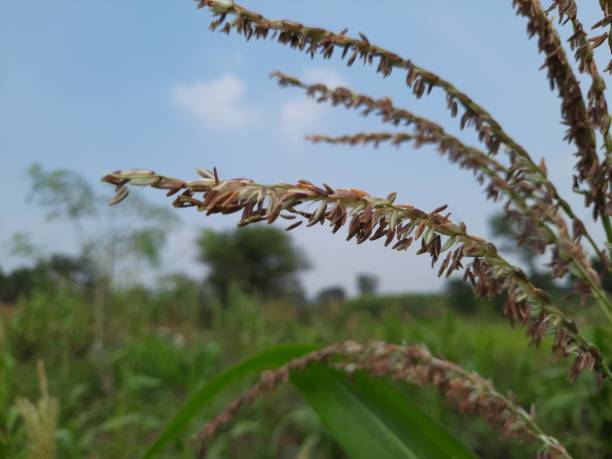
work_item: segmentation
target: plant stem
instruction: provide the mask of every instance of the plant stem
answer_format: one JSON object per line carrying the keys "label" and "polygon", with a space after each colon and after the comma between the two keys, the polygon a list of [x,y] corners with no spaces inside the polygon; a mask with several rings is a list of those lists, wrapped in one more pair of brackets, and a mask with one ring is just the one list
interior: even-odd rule
{"label": "plant stem", "polygon": [[608,249],[610,253],[611,257],[612,255],[612,225],[610,221],[610,219],[607,215],[603,215],[602,218],[602,223],[605,231],[608,244],[609,244]]}
{"label": "plant stem", "polygon": [[581,274],[581,278],[588,283],[592,291],[597,299],[597,302],[600,308],[611,324],[612,322],[612,305],[606,293],[598,286],[592,280],[584,270],[582,266],[578,263],[572,262],[572,266],[576,268]]}

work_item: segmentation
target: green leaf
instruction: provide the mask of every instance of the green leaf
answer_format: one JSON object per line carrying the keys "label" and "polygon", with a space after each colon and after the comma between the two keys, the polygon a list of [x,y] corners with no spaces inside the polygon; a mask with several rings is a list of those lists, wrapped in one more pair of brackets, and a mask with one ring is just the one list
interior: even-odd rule
{"label": "green leaf", "polygon": [[440,425],[421,411],[402,392],[386,381],[373,379],[361,372],[355,373],[350,380],[342,373],[319,364],[302,371],[293,373],[291,379],[317,413],[334,438],[352,459],[406,459],[473,459],[478,458]]}
{"label": "green leaf", "polygon": [[258,373],[266,369],[275,368],[283,365],[292,359],[317,349],[315,345],[293,344],[291,345],[280,345],[263,351],[222,372],[212,379],[194,391],[166,426],[155,441],[142,456],[143,459],[148,459],[153,457],[163,448],[186,431],[190,422],[222,392],[231,384],[253,374]]}

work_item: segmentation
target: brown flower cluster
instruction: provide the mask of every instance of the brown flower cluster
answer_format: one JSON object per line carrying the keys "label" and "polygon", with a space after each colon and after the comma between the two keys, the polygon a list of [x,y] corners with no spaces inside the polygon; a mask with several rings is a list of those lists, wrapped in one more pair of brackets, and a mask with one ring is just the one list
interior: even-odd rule
{"label": "brown flower cluster", "polygon": [[[306,85],[296,78],[276,71],[272,76],[278,80],[279,85],[298,87],[303,89],[318,102],[330,102],[333,106],[340,105],[348,109],[360,110],[363,117],[374,113],[382,118],[383,122],[398,126],[414,126],[415,134],[395,134],[393,138],[396,144],[412,140],[417,147],[426,144],[433,144],[437,146],[440,153],[446,156],[453,162],[477,174],[484,174],[490,177],[503,177],[507,180],[513,180],[515,171],[511,171],[480,149],[464,145],[462,141],[446,132],[440,125],[404,109],[397,108],[389,98],[376,99],[363,94],[356,93],[347,88],[340,87],[331,89],[321,84]],[[366,140],[363,136],[357,135],[352,140],[348,137],[343,138],[349,143],[378,142],[392,138],[384,139],[379,136],[369,136]],[[517,186],[527,187],[531,192],[534,188],[516,174]],[[312,136],[311,140],[323,140],[324,136]],[[499,194],[492,189],[492,194]]]}
{"label": "brown flower cluster", "polygon": [[564,122],[568,127],[565,138],[569,142],[575,143],[578,149],[576,169],[577,173],[576,182],[586,182],[589,186],[589,191],[583,191],[587,206],[593,205],[593,215],[595,219],[599,217],[609,219],[607,206],[610,196],[609,182],[612,177],[608,161],[600,162],[597,153],[595,132],[592,126],[598,127],[605,136],[609,136],[610,121],[605,96],[605,84],[598,73],[590,45],[575,15],[575,9],[564,0],[558,2],[560,11],[573,21],[575,32],[570,41],[571,46],[581,45],[576,54],[582,70],[589,72],[594,79],[589,94],[589,109],[587,110],[580,86],[567,57],[558,34],[538,0],[512,0],[517,13],[529,19],[527,28],[529,36],[537,36],[539,51],[545,55],[545,62],[543,66],[547,68],[551,89],[556,86],[562,101],[561,110]]}
{"label": "brown flower cluster", "polygon": [[[601,294],[601,282],[580,242],[583,235],[590,242],[593,249],[607,265],[607,256],[598,247],[580,219],[573,213],[567,204],[559,195],[553,183],[548,179],[544,162],[539,165],[533,174],[533,166],[522,157],[510,153],[509,167],[477,148],[465,145],[461,140],[445,132],[440,125],[395,106],[389,98],[376,99],[342,87],[331,89],[321,84],[307,85],[293,77],[276,71],[272,76],[278,79],[279,85],[302,88],[311,97],[320,102],[327,102],[350,109],[360,110],[364,116],[374,113],[382,118],[383,122],[398,126],[414,126],[414,133],[362,133],[351,136],[332,137],[320,135],[310,137],[311,141],[333,143],[364,144],[370,142],[392,141],[397,145],[409,141],[417,148],[425,144],[432,144],[452,162],[474,172],[479,182],[489,181],[486,189],[487,197],[496,201],[501,196],[508,198],[505,208],[507,214],[517,223],[520,230],[519,242],[529,244],[532,249],[542,254],[548,245],[554,247],[551,263],[554,277],[561,277],[568,272],[572,264],[578,265],[579,275],[575,276],[575,289],[585,300],[590,294],[597,298],[600,306],[612,319],[612,308],[607,297]],[[572,218],[573,236],[569,231],[566,222],[560,215],[561,210]]]}
{"label": "brown flower cluster", "polygon": [[[549,12],[556,8],[559,16],[559,23],[571,22],[573,33],[568,40],[571,48],[574,52],[575,59],[579,65],[579,71],[590,76],[592,83],[588,94],[589,108],[588,112],[592,125],[599,128],[608,152],[612,151],[612,139],[609,133],[611,121],[605,96],[606,84],[597,67],[593,50],[604,43],[608,37],[608,32],[589,39],[582,23],[578,17],[578,6],[574,0],[553,0]],[[598,22],[595,27],[602,26],[612,19],[612,17]],[[612,72],[612,66],[608,70]]]}
{"label": "brown flower cluster", "polygon": [[[346,29],[338,33],[288,20],[272,20],[228,0],[196,0],[199,8],[208,8],[215,16],[210,29],[241,34],[248,40],[269,38],[314,57],[318,54],[329,60],[336,52],[350,66],[358,61],[373,66],[385,78],[395,70],[402,73],[411,92],[419,98],[437,88],[444,92],[451,117],[459,117],[461,129],[474,128],[485,151],[467,145],[432,121],[395,106],[389,98],[376,99],[344,88],[330,89],[320,84],[306,85],[296,78],[279,73],[273,74],[282,86],[300,87],[319,102],[327,102],[381,117],[384,123],[413,129],[408,132],[374,132],[335,137],[317,135],[309,137],[312,142],[357,145],[388,143],[398,146],[408,143],[417,148],[431,144],[452,162],[474,173],[491,200],[508,199],[503,209],[521,228],[519,242],[529,244],[537,253],[551,252],[550,270],[557,279],[573,273],[575,290],[585,298],[592,296],[612,322],[612,306],[581,242],[586,239],[609,273],[612,245],[602,250],[548,177],[545,162],[536,163],[524,147],[517,143],[488,111],[445,79],[390,51],[371,43],[364,34],[350,38]],[[556,358],[574,356],[569,378],[572,382],[583,370],[592,370],[603,379],[612,379],[612,374],[598,348],[585,339],[571,319],[553,304],[547,294],[533,285],[523,271],[509,263],[490,242],[470,234],[464,224],[452,221],[445,205],[428,212],[407,204],[397,204],[395,192],[382,199],[357,189],[338,189],[301,180],[296,183],[261,184],[247,178],[220,180],[216,170],[199,169],[200,178],[190,181],[168,177],[146,170],[117,171],[102,178],[117,188],[111,204],[117,204],[128,196],[128,186],[146,186],[166,190],[176,207],[193,207],[206,214],[241,214],[240,225],[287,219],[289,231],[299,226],[328,225],[333,233],[347,227],[347,240],[354,239],[358,244],[379,239],[394,250],[404,251],[416,245],[418,254],[427,254],[440,277],[461,271],[478,296],[505,295],[503,311],[513,326],[517,321],[524,325],[531,344],[538,345],[547,336],[552,336],[552,351]],[[595,64],[594,49],[608,41],[612,53],[612,31],[589,38],[579,18],[576,0],[555,0],[547,11],[538,0],[511,0],[517,14],[526,18],[529,37],[537,37],[539,51],[543,54],[551,88],[556,89],[561,100],[561,116],[567,128],[565,139],[578,149],[574,190],[585,196],[586,206],[592,207],[594,219],[601,219],[608,241],[612,244],[612,152],[611,119],[605,95],[606,85]],[[541,441],[540,459],[571,457],[559,442],[546,434],[535,424],[534,415],[516,406],[512,398],[498,393],[490,382],[452,363],[432,356],[424,347],[391,345],[380,341],[364,345],[353,342],[338,343],[294,360],[282,368],[261,373],[259,382],[241,395],[202,429],[201,440],[209,439],[245,405],[289,380],[290,374],[320,361],[350,374],[359,369],[375,376],[436,386],[449,402],[464,412],[480,416],[509,437],[532,437]],[[556,8],[561,23],[569,23],[574,31],[569,42],[580,72],[590,76],[591,84],[586,98],[549,15]],[[612,0],[598,0],[604,17],[593,26],[612,29]],[[597,142],[599,133],[603,137],[605,156],[598,157]],[[605,70],[612,73],[612,60]]]}
{"label": "brown flower cluster", "polygon": [[[362,33],[359,39],[348,37],[345,30],[338,34],[319,28],[306,26],[293,21],[268,19],[235,3],[212,0],[200,0],[197,6],[210,8],[218,18],[210,24],[213,30],[219,28],[228,34],[233,29],[248,40],[252,38],[265,39],[270,36],[278,42],[306,52],[312,55],[319,53],[329,59],[337,48],[341,49],[343,58],[349,56],[347,63],[351,66],[358,57],[365,64],[371,64],[378,58],[378,71],[387,76],[394,68],[405,69],[407,83],[418,98],[437,87],[446,92],[449,110],[453,116],[458,115],[458,106],[462,106],[461,127],[473,126],[490,153],[495,154],[504,144],[508,151],[514,169],[531,178],[530,182],[544,185],[546,195],[537,209],[532,206],[532,215],[544,212],[557,214],[557,204],[572,220],[572,227],[578,230],[575,235],[576,241],[584,234],[585,225],[578,219],[566,201],[561,198],[552,184],[547,178],[543,164],[537,165],[526,150],[511,138],[485,109],[474,102],[471,98],[437,75],[417,66],[412,62],[373,44]],[[595,216],[601,216],[608,235],[612,239],[612,228],[605,209],[610,206],[607,194],[609,172],[608,161],[603,162],[606,167],[599,167],[592,128],[581,120],[587,116],[579,86],[562,49],[551,50],[551,43],[558,43],[559,39],[545,13],[535,0],[514,0],[519,12],[530,18],[529,29],[532,34],[538,33],[540,37],[540,46],[547,54],[550,81],[559,87],[563,100],[563,113],[569,128],[568,139],[580,142],[579,169],[578,179],[590,180],[591,191],[576,190],[585,195],[588,204],[595,202],[594,211]],[[541,247],[546,245],[535,231],[522,239],[539,241]],[[591,237],[587,236],[596,253],[603,254]],[[560,257],[556,262],[562,262],[565,257]]]}
{"label": "brown flower cluster", "polygon": [[364,371],[375,377],[391,379],[436,387],[451,405],[455,406],[463,413],[481,417],[500,432],[503,437],[520,439],[531,438],[541,443],[537,459],[572,458],[558,440],[545,434],[535,421],[535,411],[532,405],[531,413],[516,405],[511,396],[505,396],[498,392],[490,381],[484,379],[478,375],[467,371],[455,363],[434,357],[424,346],[401,346],[378,341],[365,344],[348,341],[335,344],[293,360],[281,368],[262,372],[259,381],[235,399],[223,410],[203,427],[199,435],[202,445],[201,454],[205,454],[206,443],[218,432],[221,427],[233,419],[240,408],[289,381],[291,373],[300,371],[315,363],[324,363],[334,368],[340,369],[350,375],[357,371]]}
{"label": "brown flower cluster", "polygon": [[[313,56],[318,53],[325,58],[331,58],[337,47],[350,66],[359,58],[365,65],[378,61],[377,71],[387,77],[395,67],[406,71],[406,83],[417,97],[421,97],[436,87],[446,92],[450,114],[457,114],[459,105],[464,110],[461,119],[462,126],[473,126],[490,153],[496,153],[503,144],[515,154],[523,158],[535,172],[537,167],[525,149],[509,136],[491,114],[467,95],[436,74],[418,66],[413,62],[370,42],[362,33],[359,39],[346,36],[346,30],[336,33],[316,27],[309,27],[290,20],[272,20],[232,2],[213,0],[197,0],[199,8],[208,7],[218,18],[211,23],[211,30],[221,29],[226,34],[233,30],[247,38],[266,39],[270,37],[280,43],[305,52]],[[588,206],[594,203],[595,216],[607,216],[606,194],[602,195],[608,186],[603,180],[608,173],[603,174],[597,167],[598,160],[595,148],[595,142],[588,124],[580,124],[580,120],[587,116],[579,86],[560,80],[563,71],[571,81],[572,77],[566,70],[571,70],[566,58],[560,59],[558,55],[564,55],[561,47],[552,50],[549,42],[557,35],[537,0],[513,0],[520,12],[530,17],[530,33],[544,32],[547,38],[539,40],[541,48],[547,52],[547,62],[551,81],[556,83],[563,92],[563,107],[564,119],[569,126],[568,139],[579,142],[578,178],[589,182],[591,190],[584,192]],[[609,235],[612,239],[612,227]]]}
{"label": "brown flower cluster", "polygon": [[[489,180],[486,190],[487,198],[496,201],[503,195],[510,197],[516,197],[515,189],[520,188],[533,192],[533,186],[518,176],[513,180],[513,172],[497,161],[480,150],[466,146],[457,139],[445,133],[439,126],[428,121],[422,126],[418,127],[415,133],[399,132],[362,132],[352,135],[332,136],[317,134],[308,136],[306,139],[314,143],[341,144],[356,146],[372,144],[376,148],[383,143],[389,143],[399,148],[403,143],[411,143],[416,149],[426,145],[434,145],[442,155],[447,157],[453,163],[458,164],[460,168],[472,171],[480,185]],[[538,221],[542,221],[541,216]],[[432,126],[435,130],[431,130]]]}
{"label": "brown flower cluster", "polygon": [[[612,0],[598,0],[603,14],[603,18],[592,26],[593,29],[599,28],[603,28],[608,27],[607,37],[600,38],[603,36],[595,37],[594,46],[602,43],[607,38],[609,48],[612,56]],[[612,75],[612,58],[604,71],[608,72]]]}
{"label": "brown flower cluster", "polygon": [[[242,213],[240,226],[262,221],[273,224],[279,217],[295,221],[286,229],[291,230],[306,221],[308,226],[328,223],[334,233],[344,226],[348,227],[347,241],[354,238],[359,244],[369,240],[384,239],[384,245],[399,251],[407,250],[413,243],[419,246],[417,254],[429,254],[433,268],[438,263],[438,275],[449,277],[453,272],[463,270],[463,278],[471,283],[478,296],[490,296],[506,293],[507,299],[503,310],[512,322],[517,320],[526,325],[530,342],[538,345],[548,333],[555,336],[553,351],[557,357],[576,355],[569,378],[573,380],[584,370],[594,370],[603,378],[612,376],[599,350],[580,335],[575,324],[550,302],[549,297],[531,283],[523,271],[507,262],[498,252],[494,245],[481,238],[469,234],[464,224],[454,224],[444,212],[447,206],[441,206],[428,213],[411,205],[395,204],[395,192],[384,198],[378,198],[358,189],[334,189],[327,185],[319,187],[303,179],[296,184],[263,185],[246,178],[220,180],[216,172],[199,169],[200,179],[189,182],[163,176],[147,170],[118,171],[104,177],[103,181],[117,186],[114,204],[126,198],[128,193],[127,185],[144,186],[168,190],[168,195],[178,194],[174,202],[175,207],[194,207],[207,214],[225,214]],[[316,209],[307,211],[307,206],[315,204]],[[472,259],[468,266],[465,259]]]}
{"label": "brown flower cluster", "polygon": [[[387,76],[394,68],[405,69],[407,84],[418,98],[437,87],[446,92],[449,110],[453,116],[458,115],[458,106],[462,106],[461,127],[473,126],[491,154],[495,154],[504,144],[511,159],[512,167],[528,178],[531,183],[544,185],[546,195],[534,206],[530,206],[531,215],[551,213],[549,221],[557,221],[556,214],[559,206],[572,221],[575,243],[572,251],[580,253],[581,249],[577,245],[581,236],[585,234],[595,252],[602,258],[604,266],[608,266],[606,257],[591,237],[585,231],[585,226],[577,217],[567,202],[560,197],[552,183],[547,179],[544,165],[535,163],[527,151],[510,137],[487,111],[447,81],[408,60],[371,43],[362,33],[359,39],[348,37],[345,30],[338,34],[319,28],[306,26],[296,22],[284,20],[271,20],[232,2],[212,0],[201,0],[197,3],[200,8],[209,7],[218,18],[210,24],[213,30],[219,28],[228,34],[233,29],[248,40],[254,37],[259,39],[276,38],[278,42],[306,52],[312,56],[317,52],[330,59],[336,48],[342,49],[342,58],[349,56],[347,63],[351,66],[358,57],[365,64],[371,64],[378,58],[378,71]],[[594,132],[587,123],[580,121],[586,119],[586,109],[580,90],[553,26],[536,0],[514,0],[518,11],[529,18],[529,30],[531,34],[538,34],[540,38],[540,47],[546,54],[550,81],[558,86],[563,100],[563,115],[569,127],[568,140],[575,140],[580,146],[576,191],[584,195],[588,206],[594,203],[594,217],[601,217],[608,239],[612,242],[612,226],[608,215],[612,202],[609,195],[610,170],[610,157],[605,158],[600,168],[595,148]],[[540,237],[539,231],[524,235],[523,240],[536,241],[540,248],[546,246],[546,237]],[[590,190],[584,191],[579,189],[579,180],[587,180],[590,184]],[[584,270],[592,278],[599,277],[587,264],[583,263]],[[520,220],[529,219],[525,211],[514,212]],[[561,264],[570,257],[560,257],[554,263]],[[535,228],[530,223],[522,228]],[[587,292],[590,288],[580,288],[579,291]],[[559,45],[554,50],[550,43]]]}
{"label": "brown flower cluster", "polygon": [[[307,94],[318,102],[328,102],[335,106],[340,105],[349,109],[361,110],[363,117],[373,113],[381,117],[383,122],[398,126],[414,126],[416,132],[407,136],[403,134],[394,134],[396,143],[412,140],[417,147],[427,143],[437,145],[439,152],[462,167],[472,171],[478,175],[483,174],[487,176],[494,182],[489,190],[493,198],[499,196],[499,187],[505,183],[519,193],[533,195],[538,191],[544,194],[549,202],[559,195],[552,184],[547,179],[535,181],[527,180],[530,170],[527,164],[515,155],[511,155],[515,162],[508,168],[480,149],[466,145],[459,139],[447,133],[440,125],[406,110],[396,107],[390,98],[376,99],[342,87],[331,89],[321,84],[306,85],[297,78],[277,72],[271,75],[278,79],[279,85],[297,87],[305,90]],[[343,140],[356,144],[358,138],[361,144],[365,137],[358,135],[351,138],[336,139],[334,143],[339,143]],[[330,137],[314,136],[310,139],[321,141]],[[369,137],[368,141],[383,140],[380,136]],[[541,168],[537,172],[542,175]]]}
{"label": "brown flower cluster", "polygon": [[[337,47],[340,51],[342,58],[346,58],[349,66],[359,59],[366,65],[371,65],[378,59],[377,71],[387,77],[394,68],[403,70],[406,75],[406,83],[418,98],[430,93],[434,87],[446,92],[448,108],[453,116],[459,115],[459,105],[462,109],[461,126],[474,126],[482,142],[487,146],[488,151],[494,154],[498,152],[502,144],[520,156],[528,158],[527,152],[510,137],[490,114],[470,97],[436,74],[418,66],[413,62],[370,42],[365,35],[361,34],[359,39],[346,36],[346,30],[336,33],[315,27],[309,27],[290,20],[270,20],[256,12],[250,11],[237,4],[214,0],[198,0],[199,8],[208,7],[219,18],[211,23],[211,30],[221,28],[222,32],[228,33],[233,30],[242,35],[248,40],[252,38],[265,39],[270,36],[280,43],[305,52],[313,56],[318,53],[325,58],[331,58]],[[228,20],[230,16],[234,17],[233,21]]]}

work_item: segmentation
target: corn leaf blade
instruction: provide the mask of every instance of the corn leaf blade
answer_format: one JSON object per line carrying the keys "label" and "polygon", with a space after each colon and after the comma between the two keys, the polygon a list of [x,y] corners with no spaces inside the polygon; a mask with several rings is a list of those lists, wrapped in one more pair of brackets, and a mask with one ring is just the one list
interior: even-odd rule
{"label": "corn leaf blade", "polygon": [[317,413],[334,438],[352,459],[439,459],[476,459],[477,457],[440,425],[420,410],[401,392],[388,382],[373,379],[360,372],[355,373],[350,381],[340,372],[321,365],[316,365],[303,371],[292,373],[292,382]]}
{"label": "corn leaf blade", "polygon": [[241,380],[253,374],[258,373],[266,369],[276,368],[285,364],[290,360],[315,350],[316,346],[305,344],[292,344],[290,345],[280,345],[263,351],[242,361],[236,365],[225,370],[209,381],[201,386],[192,393],[179,410],[164,428],[157,438],[142,455],[142,459],[150,459],[154,457],[167,445],[182,435],[186,434],[190,422],[221,393],[227,389],[231,384]]}

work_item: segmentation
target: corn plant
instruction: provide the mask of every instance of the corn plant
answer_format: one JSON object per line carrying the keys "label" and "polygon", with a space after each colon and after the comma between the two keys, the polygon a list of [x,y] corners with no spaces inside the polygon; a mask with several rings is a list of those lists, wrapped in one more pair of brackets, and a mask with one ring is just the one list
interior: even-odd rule
{"label": "corn plant", "polygon": [[[445,94],[450,118],[458,118],[461,128],[476,131],[480,146],[468,145],[436,123],[397,105],[390,98],[375,98],[344,87],[330,88],[322,84],[309,85],[292,76],[277,72],[272,74],[281,86],[294,88],[321,102],[378,117],[390,130],[379,132],[363,132],[334,137],[318,133],[308,138],[315,143],[362,145],[390,142],[398,147],[432,145],[453,163],[472,172],[489,200],[502,203],[508,218],[520,228],[518,242],[549,256],[550,274],[557,279],[570,279],[576,295],[599,306],[602,319],[612,323],[612,303],[602,287],[602,276],[609,275],[612,250],[612,121],[606,101],[606,73],[612,74],[612,60],[600,71],[593,54],[596,47],[612,47],[612,0],[599,0],[602,19],[591,27],[599,33],[589,37],[574,0],[554,0],[547,10],[538,0],[512,0],[513,9],[527,22],[528,35],[536,39],[551,88],[559,95],[566,141],[575,146],[576,158],[573,191],[582,195],[595,223],[602,225],[606,241],[597,240],[548,176],[545,161],[537,161],[486,109],[453,84],[409,59],[372,43],[364,34],[352,38],[345,30],[338,33],[288,20],[272,20],[228,0],[197,0],[197,6],[212,13],[211,30],[242,35],[247,41],[269,39],[309,55],[373,66],[383,78],[398,72],[417,99],[437,90]],[[246,405],[283,383],[292,383],[316,412],[343,449],[353,458],[476,457],[464,445],[421,412],[391,382],[403,381],[437,387],[450,404],[465,413],[482,417],[505,436],[539,443],[538,458],[571,458],[563,443],[538,427],[534,408],[517,407],[511,396],[498,392],[490,381],[430,353],[424,345],[344,342],[317,349],[311,346],[283,346],[263,352],[222,373],[195,392],[144,455],[151,458],[172,439],[185,432],[193,417],[232,382],[258,372],[259,380],[204,425],[198,437],[202,457],[210,441]],[[380,198],[358,189],[342,189],[308,182],[263,184],[249,178],[225,179],[216,170],[198,169],[199,178],[184,180],[141,169],[113,171],[102,180],[117,187],[113,205],[128,197],[129,186],[159,188],[174,197],[173,206],[213,214],[241,214],[239,226],[287,219],[287,231],[301,226],[327,225],[333,234],[345,228],[347,239],[362,243],[379,239],[392,250],[405,251],[415,245],[417,255],[426,254],[439,277],[459,273],[478,297],[504,296],[502,312],[513,326],[521,323],[531,344],[538,345],[549,335],[554,359],[572,359],[568,385],[584,372],[592,372],[602,385],[611,384],[610,360],[581,331],[569,312],[538,287],[491,242],[470,232],[464,223],[453,220],[445,204],[431,211],[397,202],[396,192]],[[566,50],[550,14],[557,14],[560,26],[573,30]],[[584,95],[579,77],[590,86]]]}

